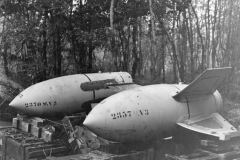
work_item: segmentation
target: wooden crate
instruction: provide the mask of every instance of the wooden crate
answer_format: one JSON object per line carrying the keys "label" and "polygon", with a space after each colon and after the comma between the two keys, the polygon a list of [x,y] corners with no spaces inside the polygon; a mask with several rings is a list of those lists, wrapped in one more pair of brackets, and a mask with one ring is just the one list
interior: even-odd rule
{"label": "wooden crate", "polygon": [[12,125],[17,128],[21,129],[21,123],[23,122],[25,123],[29,123],[32,127],[32,125],[38,127],[42,127],[44,123],[44,119],[37,117],[29,117],[25,115],[20,115],[18,114],[16,118],[13,118]]}
{"label": "wooden crate", "polygon": [[38,138],[42,138],[44,141],[48,142],[52,142],[53,140],[53,132],[50,132],[45,129],[44,128],[44,119],[37,117],[29,117],[25,115],[17,115],[17,117],[12,119],[12,126],[16,128],[17,129],[19,129],[24,132],[29,133],[34,136]]}
{"label": "wooden crate", "polygon": [[40,140],[35,140],[34,142],[26,141],[16,140],[9,136],[2,136],[2,143],[1,156],[2,160],[13,160],[11,159],[18,160],[25,160],[36,159],[41,160],[39,159],[44,159],[49,156],[64,156],[67,154],[67,150],[64,144],[62,143],[55,144],[51,143],[46,143]]}

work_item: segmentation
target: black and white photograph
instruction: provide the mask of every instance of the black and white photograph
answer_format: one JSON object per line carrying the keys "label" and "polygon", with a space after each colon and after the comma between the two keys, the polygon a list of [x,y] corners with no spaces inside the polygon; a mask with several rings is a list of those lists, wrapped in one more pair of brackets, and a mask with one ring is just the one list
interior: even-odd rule
{"label": "black and white photograph", "polygon": [[240,160],[240,0],[235,0],[0,0],[0,160]]}

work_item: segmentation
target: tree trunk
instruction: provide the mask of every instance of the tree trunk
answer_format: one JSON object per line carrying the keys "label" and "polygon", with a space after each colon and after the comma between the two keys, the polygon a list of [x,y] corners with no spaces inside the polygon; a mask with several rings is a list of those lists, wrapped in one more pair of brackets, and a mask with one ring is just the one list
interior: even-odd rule
{"label": "tree trunk", "polygon": [[[52,50],[53,54],[52,57],[52,61],[53,69],[52,67],[53,73],[54,78],[56,75],[57,77],[57,57],[56,42],[56,35],[57,35],[55,31],[52,36]],[[55,19],[54,14],[57,12],[53,11],[50,11],[51,19],[51,30],[54,30],[55,28]]]}
{"label": "tree trunk", "polygon": [[162,37],[162,41],[161,45],[162,51],[162,60],[163,58],[162,63],[162,71],[163,69],[162,74],[163,72],[162,77],[162,83],[165,83],[165,48],[166,42],[165,37],[163,32]]}
{"label": "tree trunk", "polygon": [[127,31],[128,33],[128,37],[126,37],[124,30],[125,26],[120,22],[119,31],[119,36],[122,50],[123,60],[123,71],[128,72],[129,68],[129,51],[130,35],[130,29],[131,25],[129,24]]}
{"label": "tree trunk", "polygon": [[206,18],[205,17],[206,21],[206,41],[205,45],[206,57],[206,67],[209,68],[210,64],[209,66],[210,62],[210,26],[211,28],[210,23],[210,0],[207,0],[207,8],[206,12],[207,12],[205,16]]}
{"label": "tree trunk", "polygon": [[62,68],[61,66],[62,62],[61,47],[61,40],[60,29],[58,29],[57,32],[57,75],[60,76],[61,76]]}
{"label": "tree trunk", "polygon": [[6,26],[5,17],[3,20],[2,31],[1,35],[2,33],[2,38],[1,43],[3,47],[2,52],[1,50],[3,58],[3,62],[4,72],[6,76],[9,76],[8,64],[7,53],[8,45],[6,39],[7,41],[6,37],[5,28],[6,30]]}
{"label": "tree trunk", "polygon": [[113,10],[114,6],[114,0],[111,0],[110,11],[110,24],[112,31],[114,30],[113,23],[113,18],[114,14]]}
{"label": "tree trunk", "polygon": [[[74,32],[73,21],[72,16],[73,16],[74,0],[71,1],[70,10],[69,23],[69,27],[71,34],[71,45],[73,46],[71,46],[73,58],[75,63],[74,65],[77,73],[80,73],[79,69],[79,65],[76,53],[76,42],[77,44],[76,40],[75,31]],[[81,8],[80,13],[82,12],[82,8]],[[80,5],[82,7],[81,5],[82,5],[80,0]],[[79,20],[82,21],[82,20],[83,19]]]}
{"label": "tree trunk", "polygon": [[52,42],[53,40],[52,44],[53,42],[53,73],[55,77],[57,74],[57,54],[56,45],[56,41],[55,37],[56,39],[56,34],[54,34],[53,37]]}
{"label": "tree trunk", "polygon": [[216,55],[217,41],[218,38],[215,38],[215,31],[217,19],[217,11],[218,7],[217,4],[217,0],[215,0],[215,4],[214,15],[212,30],[212,68],[215,68],[215,59]]}
{"label": "tree trunk", "polygon": [[132,73],[132,77],[134,80],[136,75],[139,62],[139,60],[137,52],[137,43],[136,45],[137,39],[137,18],[135,18],[133,23],[134,23],[133,27],[132,36],[132,43],[133,47],[132,51],[133,57],[134,61],[133,59]]}
{"label": "tree trunk", "polygon": [[138,73],[139,77],[141,74],[143,62],[142,50],[141,46],[142,47],[141,39],[142,41],[142,27],[141,20],[140,18],[138,25],[139,25],[139,29],[138,36],[139,34],[138,38],[138,42],[139,46],[138,44],[139,50],[139,60]]}
{"label": "tree trunk", "polygon": [[194,67],[194,49],[193,45],[194,47],[193,40],[193,29],[192,20],[191,13],[188,9],[189,19],[189,26],[188,24],[188,20],[186,20],[187,24],[186,26],[187,28],[188,35],[188,39],[190,51],[190,64],[191,62],[190,67],[191,79],[190,79],[191,81],[194,80],[195,76]]}
{"label": "tree trunk", "polygon": [[215,62],[215,65],[216,63],[217,67],[220,67],[219,59],[216,59],[216,55],[220,55],[221,47],[220,48],[221,44],[221,31],[222,25],[221,27],[222,15],[222,11],[223,7],[222,2],[221,0],[218,0],[219,9],[218,12],[218,20],[216,28],[217,32],[217,45],[215,46],[219,45],[219,49],[216,51],[215,60],[214,58]]}
{"label": "tree trunk", "polygon": [[117,71],[118,69],[118,57],[117,50],[116,45],[117,47],[114,35],[112,35],[113,37],[111,39],[111,50],[113,58],[113,62],[114,68],[112,71]]}
{"label": "tree trunk", "polygon": [[81,73],[86,73],[86,68],[85,70],[86,66],[86,47],[84,43],[85,42],[80,42],[79,47],[79,53],[78,57],[79,55],[78,67],[78,71]]}
{"label": "tree trunk", "polygon": [[183,13],[182,29],[181,36],[182,34],[182,44],[181,42],[182,49],[180,61],[180,68],[179,73],[181,81],[181,82],[185,82],[185,67],[187,64],[186,65],[187,59],[186,55],[187,51],[187,26],[186,28],[187,21],[186,14],[186,10],[184,10]]}
{"label": "tree trunk", "polygon": [[151,27],[151,31],[152,35],[151,42],[152,49],[150,50],[152,50],[151,57],[151,69],[150,67],[151,75],[151,80],[153,80],[155,75],[155,71],[156,59],[156,43],[155,28],[155,21],[152,5],[152,0],[149,0],[149,7],[150,13]]}
{"label": "tree trunk", "polygon": [[42,34],[43,40],[43,45],[42,50],[43,48],[42,55],[42,60],[43,64],[42,71],[42,75],[41,80],[46,80],[47,76],[46,69],[47,71],[47,37],[46,39],[47,33],[47,20],[48,12],[46,8],[44,11],[44,20],[43,25],[44,25]]}
{"label": "tree trunk", "polygon": [[200,29],[198,16],[196,12],[195,13],[195,9],[192,5],[192,10],[195,16],[197,23],[196,21],[197,28],[197,32],[201,42],[202,57],[201,70],[202,73],[205,69],[205,51],[203,39]]}
{"label": "tree trunk", "polygon": [[172,55],[173,53],[172,57],[173,65],[174,83],[178,83],[177,67],[179,69],[177,54],[175,40],[175,36],[176,36],[175,32],[177,31],[175,31],[176,19],[175,21],[176,15],[176,11],[177,13],[176,8],[175,2],[176,1],[172,0],[173,13],[172,32],[172,41],[169,37],[170,44],[171,42],[172,50]]}
{"label": "tree trunk", "polygon": [[5,75],[8,76],[9,76],[8,62],[7,55],[7,51],[8,47],[6,43],[6,41],[4,45],[3,56],[4,67]]}
{"label": "tree trunk", "polygon": [[232,35],[231,37],[232,33],[232,21],[233,9],[232,11],[233,7],[233,1],[228,2],[230,3],[229,15],[228,20],[228,24],[227,39],[226,45],[225,58],[225,62],[227,62],[223,65],[228,66],[230,65],[230,62],[231,48],[232,50],[231,46],[232,42],[231,41]]}
{"label": "tree trunk", "polygon": [[88,55],[88,73],[91,73],[92,71],[92,66],[93,58],[93,54],[94,48],[92,44],[92,39],[89,40]]}
{"label": "tree trunk", "polygon": [[89,41],[88,44],[88,61],[87,70],[88,74],[90,72],[92,72],[92,68],[93,56],[94,47],[92,41],[92,36],[91,38],[92,34],[92,20],[90,17],[88,28],[88,33],[90,36],[91,37],[87,40]]}

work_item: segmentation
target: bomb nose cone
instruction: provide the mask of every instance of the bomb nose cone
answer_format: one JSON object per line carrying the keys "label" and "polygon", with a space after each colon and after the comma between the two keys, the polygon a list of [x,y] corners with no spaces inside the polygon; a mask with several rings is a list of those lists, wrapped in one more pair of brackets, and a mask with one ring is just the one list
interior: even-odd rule
{"label": "bomb nose cone", "polygon": [[14,98],[9,105],[10,107],[17,108],[18,104],[18,102],[16,101],[19,101],[15,99],[17,98]]}
{"label": "bomb nose cone", "polygon": [[22,99],[23,95],[21,94],[20,94],[14,98],[9,105],[11,107],[16,108],[14,109],[19,109],[23,108],[24,104],[22,101]]}
{"label": "bomb nose cone", "polygon": [[27,112],[25,113],[29,113],[27,106],[28,105],[27,102],[26,96],[23,96],[25,95],[21,93],[13,99],[10,103],[9,106],[15,109],[24,113]]}
{"label": "bomb nose cone", "polygon": [[30,115],[35,115],[39,114],[40,115],[42,113],[41,110],[42,109],[41,106],[37,106],[38,102],[40,102],[36,100],[41,98],[41,92],[38,92],[36,91],[34,86],[32,87],[30,87],[24,90],[13,99],[9,105],[11,107],[23,113]]}
{"label": "bomb nose cone", "polygon": [[103,125],[106,124],[106,119],[104,115],[105,114],[100,114],[102,113],[104,109],[102,108],[100,108],[96,106],[90,113],[86,118],[83,123],[83,125],[87,127],[89,130],[98,135],[102,135],[102,130],[103,132],[102,128],[103,130],[106,126]]}
{"label": "bomb nose cone", "polygon": [[101,125],[103,120],[98,116],[100,115],[93,114],[89,114],[84,121],[83,124],[84,125],[88,128],[94,129]]}
{"label": "bomb nose cone", "polygon": [[[133,134],[135,131],[134,126],[129,123],[129,120],[131,120],[131,118],[127,111],[129,110],[128,105],[129,107],[129,102],[126,97],[130,97],[130,93],[124,94],[126,93],[121,92],[121,93],[116,94],[109,97],[104,100],[94,107],[90,113],[88,115],[83,123],[83,125],[96,135],[110,141],[120,142],[124,142],[129,139],[127,138],[131,138],[133,137],[128,137],[125,135]],[[124,100],[126,101],[121,101]],[[121,136],[124,135],[126,136]]]}
{"label": "bomb nose cone", "polygon": [[89,127],[97,122],[95,122],[96,120],[94,118],[93,114],[89,114],[86,118],[83,123],[83,125],[88,126],[86,127],[91,128]]}

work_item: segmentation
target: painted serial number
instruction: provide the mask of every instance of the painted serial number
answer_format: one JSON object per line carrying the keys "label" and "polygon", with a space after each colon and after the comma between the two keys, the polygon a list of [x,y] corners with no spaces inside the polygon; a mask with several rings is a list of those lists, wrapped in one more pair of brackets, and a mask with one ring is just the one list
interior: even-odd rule
{"label": "painted serial number", "polygon": [[51,101],[53,102],[37,102],[25,103],[25,107],[30,107],[43,106],[53,106],[57,105],[57,102],[55,101]]}
{"label": "painted serial number", "polygon": [[111,115],[113,119],[126,118],[126,117],[137,116],[145,116],[149,115],[149,111],[147,109],[145,110],[128,111],[125,111],[116,113],[112,113]]}

